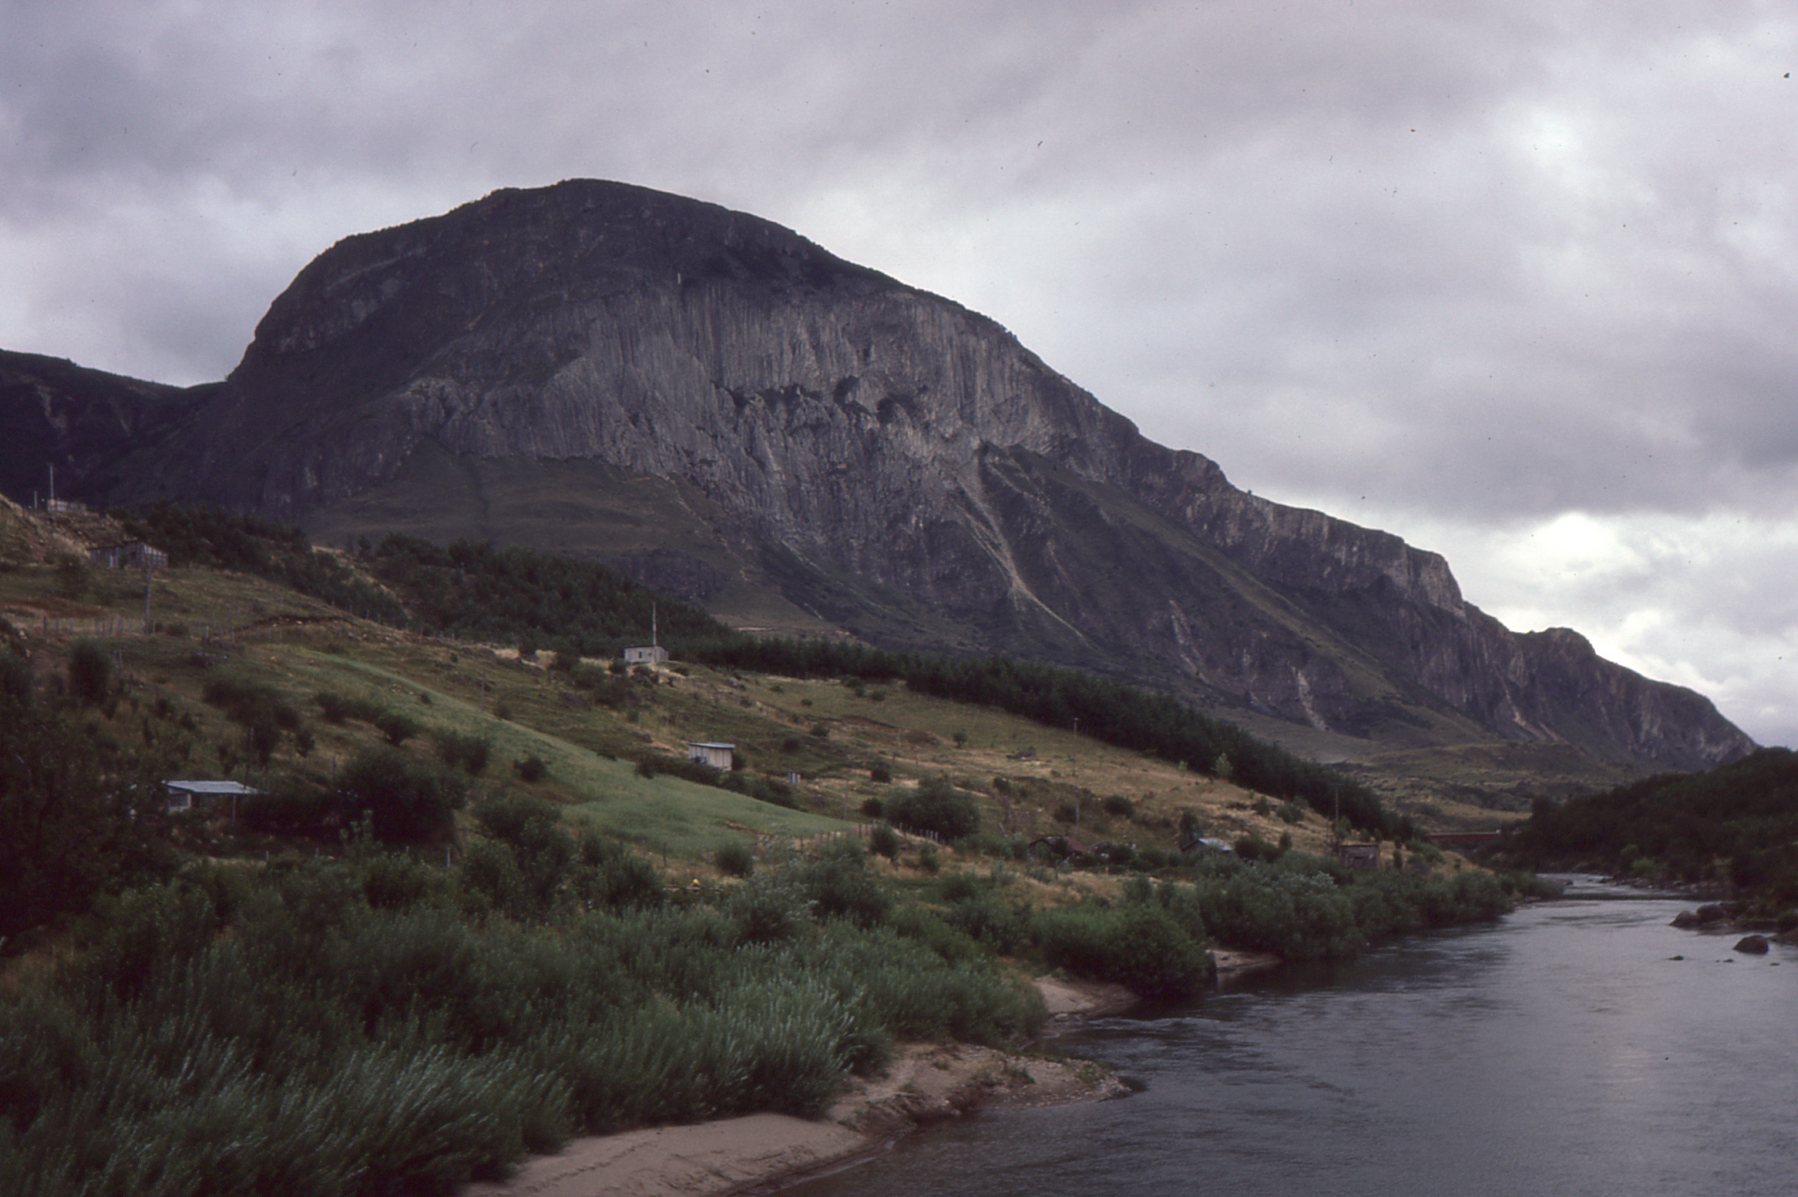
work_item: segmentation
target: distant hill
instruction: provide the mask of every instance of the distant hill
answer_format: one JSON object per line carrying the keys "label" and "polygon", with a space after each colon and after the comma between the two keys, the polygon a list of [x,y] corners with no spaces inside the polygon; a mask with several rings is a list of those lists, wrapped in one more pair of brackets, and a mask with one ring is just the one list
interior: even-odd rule
{"label": "distant hill", "polygon": [[[9,356],[0,427],[25,429],[62,456],[76,492],[113,500],[203,499],[300,522],[329,542],[386,531],[548,548],[613,563],[738,625],[850,633],[878,645],[960,653],[1000,652],[1162,687],[1329,760],[1467,745],[1567,746],[1595,768],[1696,769],[1740,758],[1754,746],[1701,696],[1606,663],[1571,630],[1515,635],[1463,599],[1445,560],[1387,534],[1245,494],[1204,456],[1162,448],[1030,353],[994,321],[831,255],[788,229],[713,205],[615,183],[583,181],[494,194],[445,215],[344,240],[311,263],[269,309],[241,363],[222,384],[179,392]],[[83,417],[46,421],[44,405]]]}

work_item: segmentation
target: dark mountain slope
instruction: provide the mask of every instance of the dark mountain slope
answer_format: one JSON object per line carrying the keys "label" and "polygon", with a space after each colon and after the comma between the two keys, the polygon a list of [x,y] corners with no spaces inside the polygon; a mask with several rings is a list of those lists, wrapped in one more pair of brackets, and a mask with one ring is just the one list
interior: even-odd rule
{"label": "dark mountain slope", "polygon": [[[1702,698],[1603,662],[1573,633],[1515,636],[1463,601],[1445,561],[1388,535],[1243,494],[1205,457],[1160,447],[1032,355],[992,320],[834,257],[785,228],[707,204],[617,184],[576,181],[538,190],[500,192],[440,217],[344,240],[307,267],[270,309],[238,369],[205,399],[188,435],[165,441],[168,491],[305,522],[332,535],[396,518],[414,532],[526,538],[624,562],[739,614],[752,593],[890,645],[1002,651],[1154,682],[1203,700],[1395,746],[1487,738],[1570,743],[1602,759],[1685,769],[1735,758],[1753,746]],[[559,489],[524,484],[532,473],[563,479]]]}
{"label": "dark mountain slope", "polygon": [[144,447],[170,441],[212,387],[182,388],[131,379],[78,366],[65,360],[0,350],[0,484],[0,491],[26,502],[35,493],[48,497],[51,466],[55,466],[57,494],[88,497],[120,493],[141,482],[156,486],[155,464],[140,453]]}

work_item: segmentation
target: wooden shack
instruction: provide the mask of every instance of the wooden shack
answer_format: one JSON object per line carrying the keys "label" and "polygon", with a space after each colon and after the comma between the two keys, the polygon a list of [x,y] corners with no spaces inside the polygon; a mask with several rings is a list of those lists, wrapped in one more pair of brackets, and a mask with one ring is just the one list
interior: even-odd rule
{"label": "wooden shack", "polygon": [[733,765],[735,747],[733,743],[715,742],[689,742],[686,747],[689,761],[710,766],[728,772]]}

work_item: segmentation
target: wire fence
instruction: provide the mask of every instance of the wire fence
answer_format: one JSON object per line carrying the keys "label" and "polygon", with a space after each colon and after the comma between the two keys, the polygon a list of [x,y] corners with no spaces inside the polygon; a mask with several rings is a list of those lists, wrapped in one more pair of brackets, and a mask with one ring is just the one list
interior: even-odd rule
{"label": "wire fence", "polygon": [[[757,855],[763,857],[793,852],[805,852],[831,843],[853,839],[866,840],[880,824],[864,823],[851,825],[842,829],[800,837],[791,837],[775,835],[761,835],[756,838],[754,848]],[[930,832],[915,832],[892,828],[901,840],[928,842],[940,846],[946,842],[940,835]]]}
{"label": "wire fence", "polygon": [[38,626],[42,636],[86,636],[102,638],[120,638],[145,635],[141,618],[119,615],[80,618],[68,617],[53,617],[45,615],[40,618]]}

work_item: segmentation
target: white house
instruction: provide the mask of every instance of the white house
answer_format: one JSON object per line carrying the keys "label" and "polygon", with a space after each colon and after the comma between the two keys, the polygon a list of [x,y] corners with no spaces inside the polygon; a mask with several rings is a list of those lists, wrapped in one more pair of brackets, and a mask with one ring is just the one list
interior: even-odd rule
{"label": "white house", "polygon": [[235,799],[258,795],[260,791],[236,781],[224,780],[166,780],[162,783],[167,797],[167,810],[171,813],[190,811],[203,804],[215,806],[229,800],[235,810]]}
{"label": "white house", "polygon": [[669,659],[669,651],[658,645],[626,647],[623,652],[623,660],[626,665],[636,665],[641,664],[656,665],[666,663]]}

